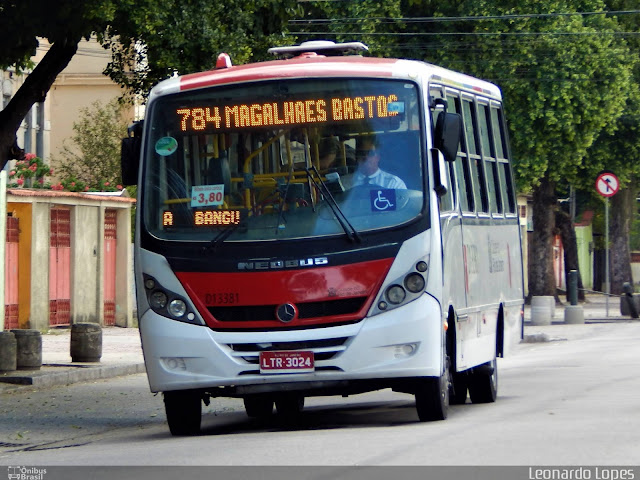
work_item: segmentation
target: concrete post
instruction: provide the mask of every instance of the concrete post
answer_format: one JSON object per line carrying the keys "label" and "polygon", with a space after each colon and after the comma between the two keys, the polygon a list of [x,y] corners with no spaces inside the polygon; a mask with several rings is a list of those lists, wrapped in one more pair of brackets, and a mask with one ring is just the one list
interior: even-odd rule
{"label": "concrete post", "polygon": [[584,317],[584,313],[582,305],[569,305],[565,307],[564,314],[565,319],[564,320],[566,324],[585,324]]}
{"label": "concrete post", "polygon": [[551,305],[548,296],[533,296],[531,300],[531,321],[532,325],[550,325],[552,316]]}
{"label": "concrete post", "polygon": [[72,325],[71,329],[70,350],[72,362],[99,362],[102,354],[102,329],[100,325],[95,323],[78,323]]}
{"label": "concrete post", "polygon": [[14,329],[10,330],[15,334],[17,348],[16,357],[16,365],[18,370],[39,370],[42,365],[42,339],[41,334],[38,330],[30,329]]}
{"label": "concrete post", "polygon": [[17,348],[15,335],[9,331],[0,331],[0,372],[16,371]]}

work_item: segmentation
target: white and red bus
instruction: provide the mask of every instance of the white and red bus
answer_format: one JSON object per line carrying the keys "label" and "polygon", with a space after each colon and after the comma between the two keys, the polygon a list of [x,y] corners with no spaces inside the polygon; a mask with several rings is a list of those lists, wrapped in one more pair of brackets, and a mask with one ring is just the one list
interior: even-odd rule
{"label": "white and red bus", "polygon": [[151,391],[163,393],[169,427],[174,435],[196,434],[200,430],[202,403],[213,397],[242,397],[248,416],[285,415],[300,413],[305,397],[356,394],[387,388],[414,395],[420,421],[446,419],[449,403],[494,402],[497,392],[497,359],[522,336],[523,282],[522,253],[506,128],[499,89],[490,83],[422,62],[362,56],[366,46],[322,41],[271,50],[284,59],[236,66],[222,53],[214,70],[167,79],[151,91],[144,120],[123,143],[123,175],[126,183],[139,185],[135,241],[135,269],[139,326]]}

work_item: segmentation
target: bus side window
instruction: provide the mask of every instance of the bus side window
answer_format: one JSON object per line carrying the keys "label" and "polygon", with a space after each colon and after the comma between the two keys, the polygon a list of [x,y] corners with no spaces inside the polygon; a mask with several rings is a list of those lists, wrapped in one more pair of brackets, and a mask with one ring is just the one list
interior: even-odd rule
{"label": "bus side window", "polygon": [[463,114],[464,128],[467,139],[468,157],[471,173],[474,195],[476,212],[488,213],[488,204],[482,159],[480,155],[480,148],[478,144],[478,126],[476,117],[475,106],[472,100],[464,98],[462,103],[463,107]]}
{"label": "bus side window", "polygon": [[481,103],[478,105],[481,142],[487,183],[489,203],[490,209],[492,213],[501,213],[503,212],[497,166],[495,150],[493,143],[492,126],[489,116],[489,108],[488,104]]}
{"label": "bus side window", "polygon": [[499,168],[499,181],[503,195],[506,212],[510,214],[516,214],[515,190],[508,157],[507,138],[502,110],[496,105],[491,105],[491,119],[494,142],[496,149],[496,157]]}
{"label": "bus side window", "polygon": [[[459,147],[459,151],[453,166],[452,178],[454,176],[457,189],[458,201],[462,212],[474,212],[474,203],[471,173],[469,166],[466,144],[466,133],[463,128],[462,135]],[[461,102],[457,92],[447,92],[448,111],[462,114]]]}

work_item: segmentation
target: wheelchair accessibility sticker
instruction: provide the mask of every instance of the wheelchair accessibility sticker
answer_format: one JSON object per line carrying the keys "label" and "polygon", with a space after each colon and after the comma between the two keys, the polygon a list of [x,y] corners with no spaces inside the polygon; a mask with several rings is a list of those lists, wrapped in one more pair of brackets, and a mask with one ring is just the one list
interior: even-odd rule
{"label": "wheelchair accessibility sticker", "polygon": [[371,207],[372,211],[396,211],[396,191],[393,189],[375,189],[370,191],[370,195]]}

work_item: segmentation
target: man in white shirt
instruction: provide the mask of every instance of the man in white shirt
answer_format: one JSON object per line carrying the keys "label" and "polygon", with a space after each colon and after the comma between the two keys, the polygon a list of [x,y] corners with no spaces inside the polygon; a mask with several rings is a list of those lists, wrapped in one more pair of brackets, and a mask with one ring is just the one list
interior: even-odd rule
{"label": "man in white shirt", "polygon": [[376,147],[376,143],[374,137],[366,137],[361,139],[356,150],[356,157],[358,165],[358,169],[353,176],[352,187],[369,184],[391,189],[407,189],[406,185],[403,180],[396,176],[380,169],[379,164],[380,158],[379,153]]}

